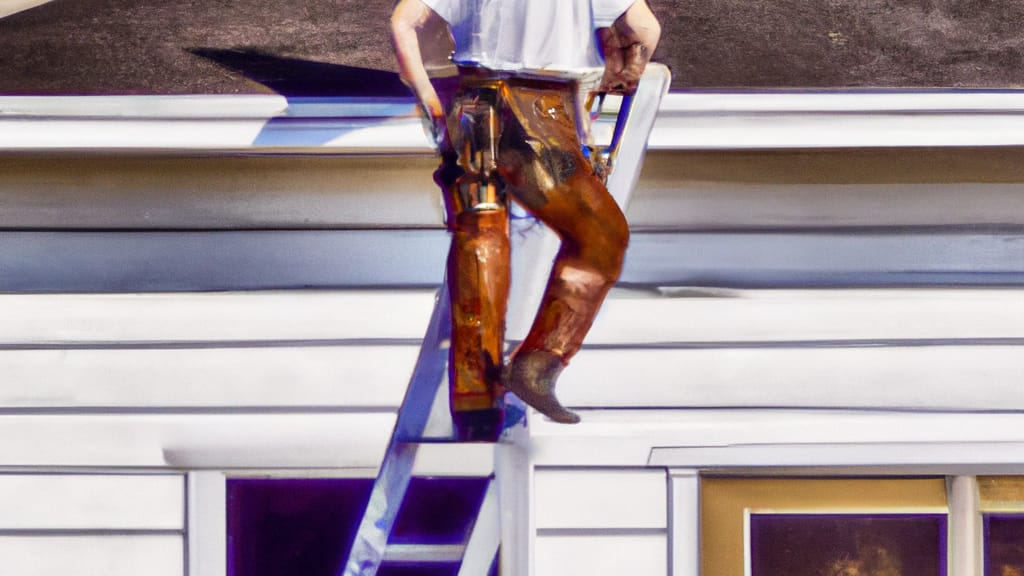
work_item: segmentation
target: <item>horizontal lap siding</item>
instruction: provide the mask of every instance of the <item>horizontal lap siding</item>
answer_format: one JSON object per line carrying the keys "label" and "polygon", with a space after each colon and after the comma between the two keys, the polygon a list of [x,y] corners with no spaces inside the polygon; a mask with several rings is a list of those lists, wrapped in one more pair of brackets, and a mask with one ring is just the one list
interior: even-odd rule
{"label": "horizontal lap siding", "polygon": [[65,576],[72,574],[79,576],[137,576],[144,573],[148,576],[182,576],[184,572],[183,535],[68,536],[0,536],[0,556],[4,561],[4,573],[20,576]]}
{"label": "horizontal lap siding", "polygon": [[536,525],[539,530],[552,529],[664,529],[666,525],[666,478],[663,470],[566,470],[538,469],[535,476],[536,506]]}
{"label": "horizontal lap siding", "polygon": [[632,226],[644,229],[701,230],[758,230],[786,228],[951,226],[1024,224],[1024,169],[1020,168],[1020,148],[978,148],[950,149],[922,148],[744,151],[648,151],[633,202],[627,212]]}
{"label": "horizontal lap siding", "polygon": [[304,156],[300,157],[272,156],[121,156],[23,156],[5,160],[0,171],[0,197],[8,208],[0,217],[0,228],[137,229],[231,229],[373,227],[384,223],[397,227],[441,227],[442,213],[440,195],[429,177],[437,162],[432,156]]}
{"label": "horizontal lap siding", "polygon": [[402,291],[297,291],[263,292],[112,294],[0,294],[0,314],[5,320],[0,326],[0,346],[152,343],[156,345],[195,342],[261,342],[323,340],[419,339],[424,335],[435,297],[435,289]]}
{"label": "horizontal lap siding", "polygon": [[538,468],[535,474],[535,520],[537,532],[535,547],[535,573],[539,575],[569,574],[590,575],[637,574],[654,575],[667,573],[668,538],[667,533],[667,482],[664,470],[624,469],[556,469]]}
{"label": "horizontal lap siding", "polygon": [[[103,576],[133,576],[142,572],[159,576],[183,576],[185,567],[185,483],[182,475],[66,474],[0,474],[0,556],[4,562],[4,572],[19,576],[63,576],[67,574]],[[5,435],[5,446],[20,443],[17,436]],[[9,458],[3,458],[5,464],[14,463]]]}
{"label": "horizontal lap siding", "polygon": [[[822,407],[964,409],[1024,409],[1024,397],[1018,391],[1022,371],[1015,359],[1024,343],[1024,291],[1013,289],[935,289],[883,290],[668,290],[661,293],[621,290],[612,293],[582,351],[561,379],[560,395],[567,404],[579,407]],[[364,291],[62,295],[0,295],[0,309],[6,321],[0,328],[0,400],[6,413],[133,411],[365,411],[389,413],[401,403],[435,297],[433,290],[387,291]]]}
{"label": "horizontal lap siding", "polygon": [[68,474],[60,475],[20,474],[0,475],[0,533],[15,531],[81,530],[134,531],[181,531],[185,529],[185,499],[184,478],[179,475],[98,475]]}
{"label": "horizontal lap siding", "polygon": [[0,366],[4,375],[0,384],[2,444],[0,462],[3,466],[241,467],[338,467],[375,470],[394,421],[394,412],[403,397],[435,297],[433,291],[387,292],[350,292],[159,294],[0,295]]}
{"label": "horizontal lap siding", "polygon": [[[53,157],[23,156],[1,169],[0,186],[3,290],[42,293],[0,295],[0,407],[0,466],[11,468],[329,469],[371,475],[379,465],[434,302],[434,289],[135,294],[140,291],[179,290],[435,286],[440,283],[447,242],[428,158]],[[651,152],[629,215],[636,232],[622,282],[643,289],[658,285],[809,286],[1019,282],[1024,270],[1017,226],[1024,224],[1019,149],[972,151],[862,151],[747,153]],[[558,392],[568,405],[587,408],[730,406],[1024,409],[1015,359],[1024,338],[1024,299],[1018,290],[934,291],[615,291],[584,350],[566,372]],[[7,505],[8,534],[0,525],[0,554],[16,574],[40,575],[181,575],[185,570],[181,478],[39,476],[37,485],[25,487],[26,476],[0,476],[0,509]],[[663,470],[542,468],[536,471],[536,575],[667,574],[669,553],[667,485]],[[652,457],[651,447],[693,441],[747,440],[759,413],[690,414],[659,437],[599,438],[603,418],[651,418],[657,411],[604,410],[588,413],[578,432],[560,427],[556,434],[599,432],[563,448],[544,444],[546,422],[533,420],[537,463],[560,467],[627,452],[639,466]],[[764,435],[779,442],[803,440],[806,428],[779,422]],[[436,450],[420,463],[420,470],[444,472],[451,457]],[[489,454],[479,452],[466,463],[487,474]],[[841,425],[831,412],[816,416],[820,430]],[[121,294],[47,294],[59,291],[125,291]],[[54,494],[56,511],[42,508],[43,494]]]}
{"label": "horizontal lap siding", "polygon": [[[379,465],[435,300],[435,290],[317,292],[131,293],[169,287],[151,280],[220,274],[230,288],[254,268],[287,278],[299,266],[323,269],[321,278],[364,276],[368,285],[382,282],[359,271],[381,254],[365,249],[356,254],[298,230],[299,243],[253,244],[248,237],[205,234],[206,244],[166,229],[250,228],[263,226],[312,228],[385,216],[401,226],[438,227],[441,207],[435,195],[418,195],[403,174],[424,164],[403,162],[399,170],[383,170],[395,162],[384,159],[189,159],[184,161],[96,158],[23,159],[3,164],[0,194],[13,209],[0,218],[17,228],[160,228],[165,231],[107,238],[57,231],[39,236],[6,235],[7,246],[25,249],[2,263],[8,291],[32,290],[33,274],[72,294],[0,294],[0,467],[40,473],[0,473],[0,554],[9,573],[21,576],[135,576],[184,576],[186,569],[185,487],[181,476],[67,474],[88,469],[328,469],[333,474],[371,476]],[[223,571],[223,527],[202,537],[220,547],[214,571]],[[355,194],[325,195],[339,180],[361,189]],[[114,281],[128,294],[72,293],[110,289]],[[197,569],[210,560],[195,541]],[[294,207],[316,204],[317,217]],[[402,284],[410,277],[400,273],[391,279]],[[438,269],[429,284],[435,285],[443,272]]]}
{"label": "horizontal lap siding", "polygon": [[671,350],[598,350],[581,352],[560,381],[559,396],[567,405],[579,407],[815,407],[898,409],[972,410],[1024,410],[1022,345],[1006,346],[875,346],[869,343],[850,347],[810,348],[778,348]]}
{"label": "horizontal lap siding", "polygon": [[[0,170],[0,200],[4,205],[0,229],[269,229],[442,227],[441,196],[430,178],[437,160],[429,154],[393,156],[347,155],[226,157],[222,155],[63,155],[55,152],[43,155],[23,154],[5,159]],[[729,229],[759,230],[768,227],[886,226],[1024,224],[1024,170],[1019,166],[1020,148],[814,150],[739,151],[649,150],[628,214],[633,227],[684,230]]]}
{"label": "horizontal lap siding", "polygon": [[1024,338],[1024,291],[1009,289],[956,289],[932,288],[875,290],[869,289],[744,290],[681,288],[655,292],[614,292],[596,321],[586,341],[586,345],[651,345],[681,343],[789,343],[831,341],[937,340],[983,338]]}
{"label": "horizontal lap siding", "polygon": [[[432,288],[441,284],[449,240],[443,229],[376,229],[366,230],[94,231],[0,231],[0,292],[52,293],[282,290],[363,288],[376,289]],[[933,286],[938,285],[999,286],[1024,284],[1024,256],[1020,226],[1007,227],[913,228],[790,229],[757,231],[634,231],[619,284],[633,287],[666,286],[716,286],[756,288]]]}
{"label": "horizontal lap siding", "polygon": [[[436,160],[428,156],[301,156],[230,157],[159,154],[122,157],[106,154],[83,157],[57,153],[50,155],[23,154],[6,160],[0,170],[0,199],[7,208],[0,221],[0,291],[42,291],[228,290],[356,286],[437,286],[447,247],[438,192],[429,178]],[[630,285],[818,286],[919,284],[1021,284],[1023,276],[1019,227],[1024,224],[1024,177],[1019,160],[1021,147],[979,148],[749,151],[651,150],[628,212],[635,234],[621,281]]]}
{"label": "horizontal lap siding", "polygon": [[622,292],[610,300],[596,322],[585,347],[560,379],[559,397],[569,405],[583,408],[770,407],[965,410],[1023,410],[1024,394],[1019,385],[1024,373],[1017,359],[1024,348],[1024,291],[1017,289],[961,289],[937,288],[874,290],[667,290],[664,297]]}
{"label": "horizontal lap siding", "polygon": [[0,395],[3,411],[18,408],[167,408],[275,408],[394,409],[401,401],[419,350],[416,345],[286,346],[221,348],[207,347],[156,349],[77,349],[9,350],[0,352],[0,373],[4,374]]}
{"label": "horizontal lap siding", "polygon": [[667,537],[663,535],[570,535],[538,536],[535,546],[535,576],[619,576],[623,575],[650,576],[663,576],[668,574],[668,550]]}

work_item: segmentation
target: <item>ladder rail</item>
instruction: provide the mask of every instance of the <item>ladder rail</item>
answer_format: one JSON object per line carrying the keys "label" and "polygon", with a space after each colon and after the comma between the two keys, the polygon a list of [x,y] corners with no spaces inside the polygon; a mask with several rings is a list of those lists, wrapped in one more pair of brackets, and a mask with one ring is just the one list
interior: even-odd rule
{"label": "ladder rail", "polygon": [[497,480],[492,477],[489,481],[476,521],[473,526],[462,560],[461,566],[457,576],[482,576],[488,573],[496,558],[499,549],[501,533],[499,497]]}
{"label": "ladder rail", "polygon": [[450,306],[446,287],[442,286],[437,295],[435,305],[407,391],[397,415],[395,427],[371,493],[370,498],[340,576],[374,576],[383,559],[398,511],[410,484],[420,439],[430,423],[433,403],[441,386],[446,380],[445,373],[450,332]]}

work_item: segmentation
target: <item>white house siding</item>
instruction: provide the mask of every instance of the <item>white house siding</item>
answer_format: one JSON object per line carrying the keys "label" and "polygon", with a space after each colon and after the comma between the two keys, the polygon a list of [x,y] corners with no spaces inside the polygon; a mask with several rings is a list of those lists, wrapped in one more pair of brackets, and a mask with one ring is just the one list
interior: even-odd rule
{"label": "white house siding", "polygon": [[535,574],[620,574],[624,573],[653,574],[666,573],[668,547],[666,474],[661,470],[629,469],[604,470],[598,469],[540,469],[535,472],[534,500],[536,531]]}
{"label": "white house siding", "polygon": [[0,474],[0,553],[4,557],[6,571],[11,574],[49,576],[71,573],[97,575],[134,575],[144,566],[147,573],[170,576],[182,574],[184,565],[185,493],[183,477],[177,474],[67,474],[55,475],[40,472]]}
{"label": "white house siding", "polygon": [[[750,101],[723,97],[716,113],[703,95],[688,95],[666,109],[629,213],[634,233],[625,273],[558,391],[585,419],[578,427],[559,426],[534,417],[512,455],[477,451],[458,462],[477,474],[508,473],[503,499],[516,523],[517,574],[695,574],[699,474],[970,475],[1024,472],[1020,353],[1024,339],[1023,170],[1020,130],[1004,122],[1002,131],[943,131],[973,114],[989,122],[1020,121],[1019,106],[987,98],[969,110],[949,100],[909,115],[867,99],[864,115],[796,98],[814,110],[772,108],[749,114]],[[59,147],[59,108],[37,118],[39,132],[3,154],[0,171],[0,432],[0,506],[0,552],[24,573],[154,574],[222,575],[225,476],[373,476],[379,465],[441,281],[446,239],[427,154],[414,119],[341,121],[322,129],[347,135],[285,149],[275,147],[318,124],[314,117],[274,116],[287,102],[259,100],[239,109],[230,129],[204,148],[194,126],[180,124],[160,147],[148,129],[161,124],[146,110],[88,120],[110,132],[76,131],[75,152]],[[419,474],[443,473],[456,456],[441,448],[425,450]],[[6,125],[31,126],[32,113],[0,103]],[[41,494],[59,494],[61,514],[46,510]],[[212,113],[195,121],[203,135],[221,120]],[[103,147],[141,145],[128,154]],[[795,116],[794,133],[779,133]]]}
{"label": "white house siding", "polygon": [[0,550],[11,573],[27,576],[57,576],[70,573],[92,576],[133,576],[141,572],[163,576],[175,576],[183,574],[183,536],[144,535],[140,536],[106,535],[94,536],[62,536],[0,536]]}
{"label": "white house siding", "polygon": [[108,530],[117,531],[150,530],[183,531],[185,527],[185,486],[181,475],[96,475],[74,474],[53,476],[26,473],[0,476],[0,509],[4,510],[0,523],[0,530],[8,531],[53,530]]}

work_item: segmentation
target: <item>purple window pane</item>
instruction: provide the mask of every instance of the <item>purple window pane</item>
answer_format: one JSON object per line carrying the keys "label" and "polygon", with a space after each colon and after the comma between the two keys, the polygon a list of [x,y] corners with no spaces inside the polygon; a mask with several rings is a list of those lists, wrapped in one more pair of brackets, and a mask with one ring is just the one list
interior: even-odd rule
{"label": "purple window pane", "polygon": [[946,514],[752,514],[750,520],[750,555],[752,576],[838,576],[884,574],[888,576],[946,576]]}
{"label": "purple window pane", "polygon": [[339,565],[346,557],[372,488],[373,481],[365,479],[229,479],[227,488],[228,576],[335,576]]}
{"label": "purple window pane", "polygon": [[488,482],[488,478],[413,478],[393,528],[391,542],[405,544],[428,542],[438,544],[461,544],[466,542],[483,498]]}
{"label": "purple window pane", "polygon": [[[372,490],[373,481],[368,479],[228,479],[227,487],[228,576],[335,576],[346,558]],[[487,478],[455,479],[414,478],[398,515],[391,540],[394,544],[465,544],[487,486]],[[453,576],[458,573],[458,564],[385,564],[378,571],[379,576]]]}
{"label": "purple window pane", "polygon": [[985,576],[1024,576],[1024,514],[988,514],[984,518],[985,546]]}

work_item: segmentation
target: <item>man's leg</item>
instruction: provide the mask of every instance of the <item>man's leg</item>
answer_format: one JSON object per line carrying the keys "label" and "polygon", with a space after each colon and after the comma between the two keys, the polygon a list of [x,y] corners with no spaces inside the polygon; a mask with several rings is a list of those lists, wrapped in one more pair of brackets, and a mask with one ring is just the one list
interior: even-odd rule
{"label": "man's leg", "polygon": [[555,382],[563,367],[580,348],[604,299],[620,273],[629,233],[625,217],[581,151],[574,115],[574,90],[570,87],[555,89],[527,85],[510,87],[505,95],[510,111],[519,123],[509,122],[502,139],[501,171],[515,199],[559,235],[562,241],[536,318],[527,336],[515,353],[503,383],[529,404],[554,420],[567,423],[578,422],[578,416],[561,405],[554,395]]}
{"label": "man's leg", "polygon": [[506,211],[502,209],[482,212],[467,211],[457,215],[448,263],[448,276],[452,313],[452,329],[449,371],[452,413],[458,436],[465,440],[493,440],[500,431],[500,417],[497,397],[503,354],[504,321],[509,285],[508,272],[509,246]]}
{"label": "man's leg", "polygon": [[449,369],[451,409],[457,436],[462,440],[495,440],[500,432],[499,384],[503,358],[505,317],[509,288],[509,247],[507,211],[498,186],[497,175],[489,170],[494,160],[489,156],[492,125],[488,106],[463,106],[457,100],[452,118],[459,120],[458,134],[454,136],[458,165],[447,170],[449,175],[458,175],[445,187],[448,193],[449,224],[453,236],[448,262],[448,284],[451,298],[452,330]]}

